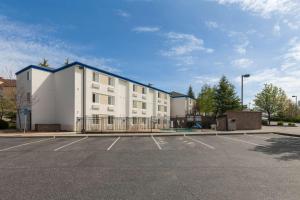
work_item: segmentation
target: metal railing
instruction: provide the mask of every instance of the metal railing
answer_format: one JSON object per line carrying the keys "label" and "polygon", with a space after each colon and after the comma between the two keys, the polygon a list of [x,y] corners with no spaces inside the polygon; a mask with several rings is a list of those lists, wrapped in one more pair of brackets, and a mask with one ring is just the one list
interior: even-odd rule
{"label": "metal railing", "polygon": [[92,116],[94,117],[77,118],[76,128],[76,132],[133,132],[156,132],[162,129],[166,129],[170,127],[170,117],[119,117],[97,116]]}

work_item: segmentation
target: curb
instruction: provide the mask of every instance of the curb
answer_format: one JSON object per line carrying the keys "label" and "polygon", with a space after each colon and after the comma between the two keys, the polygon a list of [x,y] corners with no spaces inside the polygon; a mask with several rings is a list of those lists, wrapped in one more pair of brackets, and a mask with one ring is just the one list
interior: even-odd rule
{"label": "curb", "polygon": [[135,134],[137,133],[129,134],[87,134],[67,135],[6,135],[0,135],[0,138],[47,138],[51,137],[56,138],[67,138],[88,137],[136,137],[165,136],[183,136],[187,135],[196,136],[196,135],[201,136],[207,136],[228,135],[234,135],[255,134],[266,134],[275,133],[270,131],[262,132],[247,132],[249,133],[242,131],[244,132],[225,133],[227,132],[213,132],[209,133],[193,132],[187,132],[167,133],[161,133]]}
{"label": "curb", "polygon": [[300,135],[296,134],[289,133],[275,132],[274,133],[274,134],[286,136],[296,137],[300,137]]}

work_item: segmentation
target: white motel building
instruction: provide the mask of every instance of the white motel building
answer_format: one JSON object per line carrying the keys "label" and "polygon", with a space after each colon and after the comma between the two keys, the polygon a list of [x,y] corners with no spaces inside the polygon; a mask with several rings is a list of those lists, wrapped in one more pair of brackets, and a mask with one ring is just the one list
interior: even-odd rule
{"label": "white motel building", "polygon": [[111,130],[115,129],[120,130],[133,130],[145,127],[149,120],[156,122],[154,127],[147,125],[147,129],[158,128],[169,128],[171,98],[169,92],[132,80],[79,62],[75,62],[56,69],[31,65],[17,72],[17,97],[21,103],[21,111],[19,116],[17,116],[17,127],[22,128],[26,125],[28,130],[36,130],[41,127],[59,126],[59,130],[74,131],[82,129],[90,131]]}

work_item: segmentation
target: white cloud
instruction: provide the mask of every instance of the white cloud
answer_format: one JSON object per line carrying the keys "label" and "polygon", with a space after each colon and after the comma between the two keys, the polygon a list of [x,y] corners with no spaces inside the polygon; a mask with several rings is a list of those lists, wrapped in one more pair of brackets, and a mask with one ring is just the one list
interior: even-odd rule
{"label": "white cloud", "polygon": [[210,85],[214,85],[219,82],[221,76],[216,76],[206,75],[202,75],[200,76],[196,76],[193,78],[193,82],[196,84],[202,85],[206,84]]}
{"label": "white cloud", "polygon": [[130,13],[129,13],[126,11],[119,9],[115,11],[118,16],[125,18],[129,18],[131,16]]}
{"label": "white cloud", "polygon": [[300,42],[298,38],[299,37],[294,37],[289,40],[288,47],[286,53],[282,56],[283,58],[283,63],[281,67],[282,70],[290,70],[294,68],[298,69],[300,67],[298,67],[300,63]]}
{"label": "white cloud", "polygon": [[[234,48],[234,52],[235,50],[238,54],[245,55],[247,52],[247,50],[250,44],[250,42],[247,35],[245,33],[233,31],[229,31],[228,36],[233,39],[234,43],[236,43],[233,48]],[[253,34],[252,32],[248,34]]]}
{"label": "white cloud", "polygon": [[151,26],[138,26],[140,27],[136,27],[132,29],[134,32],[139,32],[137,33],[142,32],[156,32],[160,31],[160,28],[159,27]]}
{"label": "white cloud", "polygon": [[217,22],[213,21],[206,21],[205,23],[207,27],[214,29],[218,28],[219,26]]}
{"label": "white cloud", "polygon": [[44,57],[49,61],[50,67],[59,67],[63,65],[66,58],[68,58],[72,61],[77,61],[84,62],[91,65],[97,66],[110,71],[117,71],[117,69],[110,66],[112,60],[85,55],[78,55],[74,49],[79,49],[78,47],[67,44],[54,38],[49,37],[46,33],[48,29],[44,30],[43,26],[33,26],[29,24],[24,24],[12,21],[0,15],[0,68],[2,71],[8,69],[14,72],[28,65],[34,64],[37,65]]}
{"label": "white cloud", "polygon": [[273,34],[277,36],[280,36],[281,32],[281,28],[279,24],[275,24],[273,28]]}
{"label": "white cloud", "polygon": [[253,61],[247,58],[240,58],[242,59],[237,59],[233,61],[232,60],[232,64],[236,67],[242,68],[246,68],[250,67],[253,63]]}
{"label": "white cloud", "polygon": [[211,53],[215,51],[213,49],[204,47],[204,41],[201,39],[191,34],[178,33],[174,32],[170,32],[165,35],[170,45],[170,47],[168,50],[162,51],[162,55],[170,57],[177,56],[181,56],[190,55],[190,54],[195,52],[196,51],[203,51],[207,53]]}
{"label": "white cloud", "polygon": [[[289,96],[295,95],[299,94],[300,83],[299,81],[300,69],[293,71],[289,72],[289,71],[280,70],[277,68],[268,68],[263,70],[255,72],[251,74],[250,78],[249,78],[245,80],[245,84],[248,85],[247,87],[255,88],[253,96],[258,92],[260,92],[256,90],[263,87],[263,84],[267,83],[269,84],[271,83],[275,85],[280,87],[286,91]],[[240,77],[236,77],[236,81],[240,81]]]}
{"label": "white cloud", "polygon": [[240,6],[243,10],[249,11],[260,15],[266,18],[269,17],[273,14],[283,14],[283,15],[287,14],[296,13],[299,9],[299,5],[300,5],[298,0],[215,0],[220,4],[236,4]]}

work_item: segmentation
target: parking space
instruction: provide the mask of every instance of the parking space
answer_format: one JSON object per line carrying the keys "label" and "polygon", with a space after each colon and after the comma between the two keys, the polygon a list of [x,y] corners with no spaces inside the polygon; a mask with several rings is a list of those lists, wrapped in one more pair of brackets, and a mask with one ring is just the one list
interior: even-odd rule
{"label": "parking space", "polygon": [[271,199],[297,199],[300,195],[299,189],[300,181],[300,138],[272,134],[234,135],[211,135],[203,136],[187,134],[180,136],[114,137],[35,138],[0,138],[0,187],[1,199],[155,199]]}

